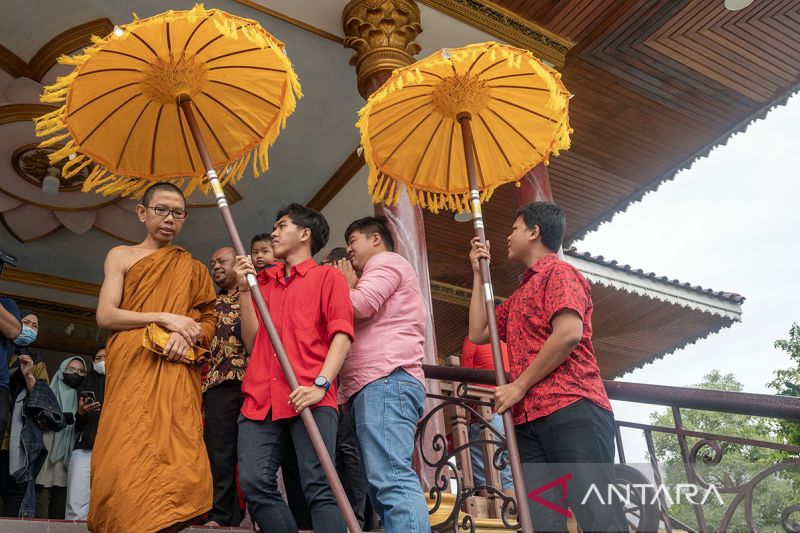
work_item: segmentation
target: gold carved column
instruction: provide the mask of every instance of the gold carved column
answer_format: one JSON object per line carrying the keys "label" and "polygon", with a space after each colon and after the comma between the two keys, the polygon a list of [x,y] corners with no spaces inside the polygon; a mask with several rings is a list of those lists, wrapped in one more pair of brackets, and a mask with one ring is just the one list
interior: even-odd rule
{"label": "gold carved column", "polygon": [[[413,0],[352,0],[345,6],[342,19],[345,35],[344,45],[356,51],[349,63],[356,67],[358,92],[366,99],[388,79],[394,69],[413,63],[421,47],[415,40],[418,34],[422,32],[419,9]],[[434,331],[432,301],[423,215],[420,207],[411,203],[405,189],[396,206],[375,205],[375,213],[388,219],[396,247],[395,251],[404,257],[414,266],[419,278],[429,317],[426,325],[425,364],[439,364]],[[421,459],[421,450],[417,448],[414,458],[414,466],[426,491],[434,484],[434,469],[425,466]],[[426,435],[444,434],[444,419],[440,416],[429,422]],[[427,457],[437,458],[430,440],[421,443]],[[439,383],[428,379],[427,388],[429,393],[439,394]],[[434,406],[436,401],[428,399],[426,403],[426,413]]]}

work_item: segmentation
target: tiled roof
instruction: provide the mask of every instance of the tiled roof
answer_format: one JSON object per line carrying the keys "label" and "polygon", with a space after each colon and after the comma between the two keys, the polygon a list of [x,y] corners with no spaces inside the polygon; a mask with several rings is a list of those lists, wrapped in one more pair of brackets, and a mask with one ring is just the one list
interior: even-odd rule
{"label": "tiled roof", "polygon": [[587,252],[579,252],[574,248],[570,248],[563,251],[567,255],[580,258],[591,262],[652,280],[667,283],[675,287],[690,290],[697,293],[715,297],[737,304],[742,304],[745,300],[744,296],[734,293],[714,290],[675,279],[671,279],[666,276],[660,276],[652,272],[646,272],[641,269],[636,269],[626,264],[621,264],[615,260],[607,260],[601,255],[595,256]]}

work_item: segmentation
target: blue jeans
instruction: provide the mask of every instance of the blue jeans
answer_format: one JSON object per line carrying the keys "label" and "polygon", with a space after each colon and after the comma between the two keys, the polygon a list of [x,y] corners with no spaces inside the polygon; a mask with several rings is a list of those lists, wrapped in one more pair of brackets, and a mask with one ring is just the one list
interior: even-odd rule
{"label": "blue jeans", "polygon": [[368,384],[351,399],[351,406],[369,487],[368,493],[373,506],[380,516],[387,533],[417,533],[430,532],[429,515],[425,498],[418,478],[412,467],[412,458],[416,425],[424,411],[425,390],[421,383],[402,369],[397,369],[390,375]]}
{"label": "blue jeans", "polygon": [[[482,486],[486,485],[486,481],[482,448],[480,445],[474,445],[470,448],[474,482],[476,487]],[[500,473],[501,489],[513,488],[513,481],[507,451],[503,451],[502,454],[506,462],[506,467]],[[481,430],[484,426],[479,423],[471,423],[469,430],[469,438],[470,442],[481,440]],[[501,414],[493,413],[490,423],[500,434],[504,434],[504,428]],[[490,434],[490,440],[496,440],[495,434]],[[491,466],[493,458],[489,456],[488,460]]]}

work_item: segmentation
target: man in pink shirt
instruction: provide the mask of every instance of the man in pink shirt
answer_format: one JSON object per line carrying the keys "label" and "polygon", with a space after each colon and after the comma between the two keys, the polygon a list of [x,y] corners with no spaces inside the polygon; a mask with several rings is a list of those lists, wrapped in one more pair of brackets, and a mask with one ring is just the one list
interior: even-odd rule
{"label": "man in pink shirt", "polygon": [[418,479],[412,467],[412,455],[416,425],[423,413],[425,396],[423,367],[426,308],[421,295],[418,278],[412,266],[401,256],[393,252],[394,244],[385,218],[365,217],[350,224],[345,235],[350,262],[341,259],[337,265],[348,280],[355,318],[354,340],[339,374],[338,402],[348,405],[351,410],[368,480],[370,500],[381,518],[387,533],[421,533],[430,531],[427,505]]}

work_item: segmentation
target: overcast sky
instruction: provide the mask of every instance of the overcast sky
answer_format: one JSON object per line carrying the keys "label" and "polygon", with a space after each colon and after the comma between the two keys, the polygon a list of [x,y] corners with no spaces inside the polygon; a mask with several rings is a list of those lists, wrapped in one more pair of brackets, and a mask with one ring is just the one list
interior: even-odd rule
{"label": "overcast sky", "polygon": [[[789,365],[788,355],[773,348],[774,340],[786,337],[793,321],[800,322],[799,274],[800,261],[800,95],[795,95],[786,106],[772,110],[765,119],[756,122],[683,172],[577,244],[578,249],[707,288],[745,295],[742,322],[624,376],[621,381],[683,386],[699,383],[705,374],[715,369],[734,374],[747,392],[770,393],[766,386],[775,370]],[[645,422],[653,407],[614,401],[616,419]],[[643,460],[645,448],[641,432],[625,432],[624,437],[628,462]]]}

